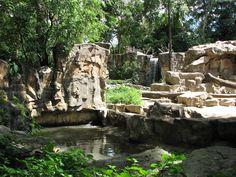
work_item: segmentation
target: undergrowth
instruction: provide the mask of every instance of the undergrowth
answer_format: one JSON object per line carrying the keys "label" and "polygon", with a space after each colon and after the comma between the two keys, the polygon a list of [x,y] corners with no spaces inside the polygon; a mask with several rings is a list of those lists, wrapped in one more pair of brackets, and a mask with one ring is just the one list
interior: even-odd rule
{"label": "undergrowth", "polygon": [[108,89],[106,92],[106,102],[109,103],[117,104],[118,103],[129,104],[140,105],[142,104],[141,95],[141,91],[135,88],[130,87],[123,85],[121,85],[116,87]]}
{"label": "undergrowth", "polygon": [[103,177],[146,177],[144,176],[153,177],[158,177],[165,176],[171,174],[177,175],[183,173],[182,161],[186,159],[184,155],[170,155],[166,154],[162,156],[162,161],[160,162],[151,164],[149,169],[145,169],[141,167],[137,160],[133,158],[128,159],[130,165],[120,168],[110,165],[103,168],[94,167],[90,163],[92,160],[92,156],[87,154],[82,150],[77,148],[75,149],[71,149],[68,151],[57,153],[53,152],[54,147],[53,144],[49,144],[41,149],[42,153],[33,156],[21,155],[26,153],[23,149],[18,147],[18,142],[14,138],[8,137],[0,137],[0,145],[1,149],[0,158],[1,163],[0,166],[0,176],[5,177],[23,177],[27,176],[34,177],[42,177],[40,176],[49,177]]}

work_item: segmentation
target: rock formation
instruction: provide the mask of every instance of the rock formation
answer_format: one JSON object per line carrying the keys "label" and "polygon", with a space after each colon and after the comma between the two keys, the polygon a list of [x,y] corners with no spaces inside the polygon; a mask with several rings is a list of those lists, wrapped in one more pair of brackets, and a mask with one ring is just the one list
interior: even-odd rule
{"label": "rock formation", "polygon": [[[122,127],[126,127],[130,139],[134,141],[145,141],[149,139],[158,139],[165,143],[174,144],[182,144],[186,145],[203,146],[208,145],[215,141],[224,140],[235,143],[236,130],[236,92],[235,88],[236,82],[236,41],[220,41],[215,43],[196,46],[192,47],[186,53],[173,53],[172,62],[169,62],[168,53],[163,53],[159,55],[159,60],[163,77],[165,82],[161,83],[153,83],[150,88],[150,92],[146,90],[142,92],[143,100],[153,103],[147,110],[146,115],[135,115],[129,114],[128,118],[121,113],[117,113],[120,121],[122,119]],[[115,120],[114,111],[112,114],[108,112],[108,123]],[[119,126],[119,121],[115,124]]]}
{"label": "rock formation", "polygon": [[187,160],[183,162],[184,166],[184,172],[187,177],[199,177],[218,176],[236,176],[236,172],[235,168],[236,164],[236,149],[234,148],[229,147],[225,146],[211,146],[209,147],[195,150],[190,154],[187,156]]}
{"label": "rock formation", "polygon": [[[75,45],[70,52],[68,57],[59,57],[54,69],[47,67],[42,67],[36,70],[23,65],[23,73],[8,78],[8,65],[5,61],[0,61],[0,87],[8,92],[9,97],[15,96],[19,97],[26,105],[30,111],[32,116],[36,118],[40,123],[47,123],[48,125],[68,123],[76,123],[87,122],[94,119],[94,113],[90,115],[88,110],[97,110],[105,106],[104,103],[104,94],[105,84],[108,74],[107,67],[107,63],[109,52],[109,50],[94,44],[82,44],[80,45]],[[48,115],[53,115],[57,118],[51,119],[53,117]]]}

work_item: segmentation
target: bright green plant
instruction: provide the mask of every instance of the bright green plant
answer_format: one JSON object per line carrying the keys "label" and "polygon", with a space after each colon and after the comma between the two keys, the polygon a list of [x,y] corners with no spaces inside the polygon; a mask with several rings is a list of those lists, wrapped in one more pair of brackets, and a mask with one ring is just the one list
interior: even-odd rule
{"label": "bright green plant", "polygon": [[117,104],[118,103],[129,104],[140,105],[142,104],[141,97],[141,93],[138,89],[122,85],[121,85],[114,88],[108,89],[106,92],[106,102],[109,103]]}
{"label": "bright green plant", "polygon": [[172,174],[179,174],[183,172],[183,170],[182,161],[187,159],[186,158],[185,155],[166,154],[163,154],[162,156],[162,160],[161,162],[156,164],[152,164],[153,167],[156,166],[160,174],[167,174],[165,173]]}

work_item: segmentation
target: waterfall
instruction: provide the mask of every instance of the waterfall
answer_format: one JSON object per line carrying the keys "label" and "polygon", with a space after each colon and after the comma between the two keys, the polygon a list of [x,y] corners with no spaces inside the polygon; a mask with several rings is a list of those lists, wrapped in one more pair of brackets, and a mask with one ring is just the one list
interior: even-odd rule
{"label": "waterfall", "polygon": [[159,74],[158,69],[158,58],[151,58],[150,61],[150,65],[149,63],[150,67],[150,74],[149,79],[150,77],[150,82],[152,83],[156,82],[157,78],[159,79],[158,72]]}

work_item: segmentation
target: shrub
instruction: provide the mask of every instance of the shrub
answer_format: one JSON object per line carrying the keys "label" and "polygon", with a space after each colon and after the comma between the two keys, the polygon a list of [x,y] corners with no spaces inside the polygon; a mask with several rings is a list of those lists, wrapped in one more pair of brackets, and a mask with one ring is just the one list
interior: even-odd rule
{"label": "shrub", "polygon": [[128,104],[141,105],[142,101],[141,100],[141,94],[140,90],[130,87],[122,85],[121,85],[114,88],[108,89],[106,92],[106,102],[108,103],[112,103],[114,104],[119,103]]}
{"label": "shrub", "polygon": [[92,155],[87,155],[83,150],[79,149],[71,149],[67,151],[59,153],[52,152],[54,146],[50,144],[43,148],[43,153],[39,156],[22,156],[22,148],[17,147],[18,141],[11,137],[0,137],[0,176],[6,177],[11,176],[23,177],[26,176],[38,177],[42,176],[49,177],[75,177],[79,176],[90,177],[94,176],[107,177],[135,177],[154,176],[158,177],[171,176],[176,176],[183,173],[182,161],[186,159],[184,155],[163,155],[161,162],[151,164],[149,168],[145,169],[141,167],[137,160],[133,158],[129,158],[130,164],[122,168],[118,168],[115,166],[110,165],[106,167],[102,168],[98,168],[93,166],[88,162],[92,160]]}

